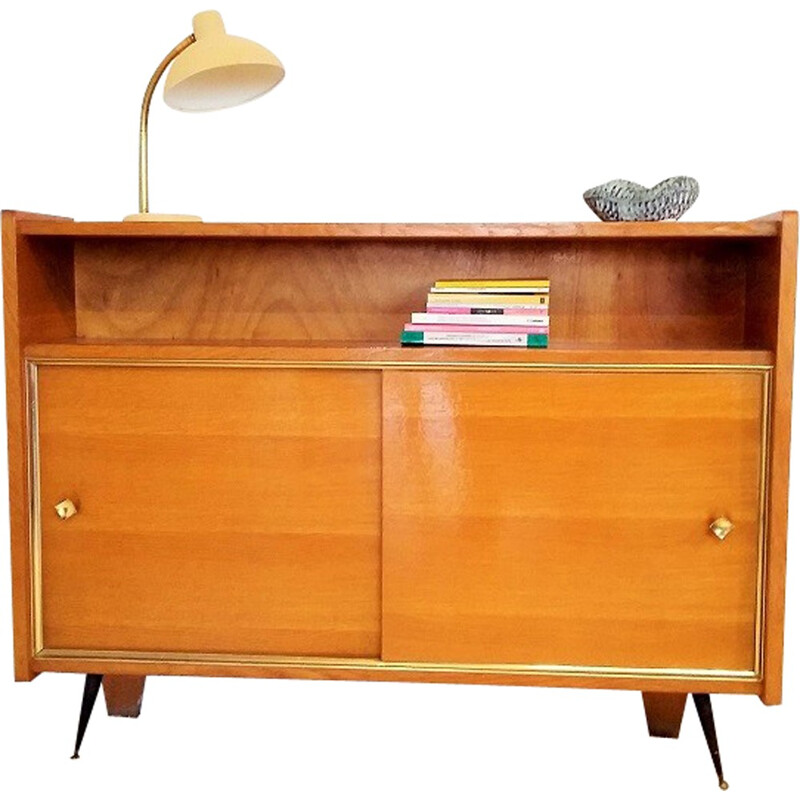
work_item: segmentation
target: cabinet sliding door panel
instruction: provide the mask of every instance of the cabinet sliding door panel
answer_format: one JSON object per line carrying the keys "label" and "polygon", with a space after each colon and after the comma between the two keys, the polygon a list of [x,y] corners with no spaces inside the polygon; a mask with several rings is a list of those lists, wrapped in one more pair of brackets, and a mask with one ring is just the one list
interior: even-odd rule
{"label": "cabinet sliding door panel", "polygon": [[[676,369],[655,370],[401,371],[384,374],[384,485],[383,658],[392,660],[484,664],[493,663],[685,670],[757,671],[759,660],[764,419],[767,373],[757,370]],[[735,525],[723,542],[712,533],[709,524],[722,516]]]}
{"label": "cabinet sliding door panel", "polygon": [[[40,365],[36,382],[40,511],[41,645],[48,651],[69,650],[165,653],[377,656],[380,645],[380,374],[372,371],[247,368],[220,366],[116,366]],[[61,520],[53,508],[65,498],[73,501],[79,513]]]}

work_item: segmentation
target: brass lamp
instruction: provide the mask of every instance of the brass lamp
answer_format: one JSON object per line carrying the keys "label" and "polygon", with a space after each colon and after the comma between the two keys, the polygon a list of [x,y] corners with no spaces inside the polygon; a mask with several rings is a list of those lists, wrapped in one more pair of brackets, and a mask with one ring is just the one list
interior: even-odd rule
{"label": "brass lamp", "polygon": [[255,42],[227,34],[220,14],[214,10],[196,14],[193,19],[193,33],[178,44],[157,67],[146,88],[141,108],[139,151],[139,213],[124,217],[125,221],[202,221],[198,216],[154,214],[149,213],[148,183],[148,118],[152,95],[161,76],[171,64],[164,91],[164,100],[170,107],[185,111],[202,111],[220,109],[238,105],[265,94],[281,81],[285,73],[282,64],[274,54]]}

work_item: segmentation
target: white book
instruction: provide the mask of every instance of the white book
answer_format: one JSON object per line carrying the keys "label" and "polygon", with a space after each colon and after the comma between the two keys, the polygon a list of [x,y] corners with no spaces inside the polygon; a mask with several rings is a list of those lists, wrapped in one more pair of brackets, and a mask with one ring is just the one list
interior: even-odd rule
{"label": "white book", "polygon": [[[426,308],[445,309],[454,309],[463,313],[484,314],[494,314],[501,315],[505,313],[515,314],[521,311],[548,309],[548,304],[522,303],[510,305],[499,302],[488,302],[477,298],[471,304],[457,303],[427,300]],[[447,312],[430,312],[426,313],[449,313]]]}
{"label": "white book", "polygon": [[504,326],[530,326],[545,327],[549,325],[549,316],[536,315],[512,314],[505,315],[501,314],[494,315],[490,314],[465,314],[418,312],[413,312],[411,316],[411,322],[417,324],[436,324],[491,325],[500,328]]}

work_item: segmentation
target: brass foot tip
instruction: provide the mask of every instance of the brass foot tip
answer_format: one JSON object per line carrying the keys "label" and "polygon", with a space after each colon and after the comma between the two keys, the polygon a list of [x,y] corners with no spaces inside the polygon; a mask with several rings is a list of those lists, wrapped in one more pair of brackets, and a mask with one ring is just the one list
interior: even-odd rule
{"label": "brass foot tip", "polygon": [[78,753],[76,752],[71,756],[71,760],[79,759],[80,757]]}
{"label": "brass foot tip", "polygon": [[725,791],[729,788],[729,784],[723,779],[720,779],[719,786],[721,790]]}

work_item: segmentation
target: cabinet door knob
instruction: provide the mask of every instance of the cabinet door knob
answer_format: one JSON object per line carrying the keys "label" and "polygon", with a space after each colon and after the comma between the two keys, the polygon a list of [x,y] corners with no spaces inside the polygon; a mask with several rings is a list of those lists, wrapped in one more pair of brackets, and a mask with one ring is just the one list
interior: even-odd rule
{"label": "cabinet door knob", "polygon": [[721,517],[714,520],[709,527],[712,533],[722,542],[734,528],[733,523],[728,519],[724,517]]}
{"label": "cabinet door knob", "polygon": [[61,501],[54,506],[56,513],[61,520],[66,520],[78,513],[78,509],[73,501],[67,498]]}

